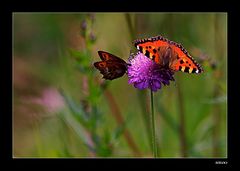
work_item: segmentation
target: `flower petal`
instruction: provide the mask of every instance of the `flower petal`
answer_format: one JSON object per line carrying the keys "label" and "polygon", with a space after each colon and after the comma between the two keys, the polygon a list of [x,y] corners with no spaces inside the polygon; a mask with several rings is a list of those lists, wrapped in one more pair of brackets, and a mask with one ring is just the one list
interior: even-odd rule
{"label": "flower petal", "polygon": [[140,82],[136,82],[134,83],[134,87],[135,87],[142,90],[143,89],[147,88],[148,86],[148,82],[144,81]]}
{"label": "flower petal", "polygon": [[170,69],[161,67],[161,66],[157,64],[153,61],[145,56],[145,55],[141,53],[137,53],[133,59],[132,56],[129,60],[130,64],[128,67],[128,71],[127,72],[129,80],[128,81],[129,84],[133,84],[135,88],[142,89],[140,90],[148,88],[152,90],[153,91],[157,91],[159,88],[160,90],[162,86],[161,84],[165,85],[169,85],[170,84],[170,80],[174,82],[173,74],[174,74]]}

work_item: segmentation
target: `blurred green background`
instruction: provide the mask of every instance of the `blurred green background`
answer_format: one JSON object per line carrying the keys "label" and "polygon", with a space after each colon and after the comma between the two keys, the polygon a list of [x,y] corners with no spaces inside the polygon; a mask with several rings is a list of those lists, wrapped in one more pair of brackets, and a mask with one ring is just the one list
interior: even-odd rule
{"label": "blurred green background", "polygon": [[204,73],[199,75],[182,73],[175,73],[176,82],[171,82],[170,86],[166,86],[154,94],[154,98],[156,129],[159,153],[158,157],[227,157],[227,69],[227,13],[222,13],[13,13],[13,20],[13,120],[13,157],[152,157],[151,144],[151,134],[149,128],[150,103],[149,90],[139,90],[128,84],[127,75],[112,81],[104,81],[101,74],[93,67],[93,63],[100,60],[97,51],[101,50],[109,52],[127,60],[130,53],[136,51],[132,44],[133,40],[161,35],[169,39],[182,44],[185,48],[204,68]]}

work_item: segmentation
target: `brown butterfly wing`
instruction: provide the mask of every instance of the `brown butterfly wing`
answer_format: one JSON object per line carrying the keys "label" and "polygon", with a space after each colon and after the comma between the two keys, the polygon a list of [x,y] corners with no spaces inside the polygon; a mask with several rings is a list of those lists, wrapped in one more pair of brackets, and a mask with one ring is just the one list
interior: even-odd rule
{"label": "brown butterfly wing", "polygon": [[103,76],[103,78],[110,80],[112,80],[118,78],[122,76],[126,73],[127,68],[126,64],[117,62],[118,61],[114,61],[108,60],[110,61],[105,61],[95,62],[94,65],[100,72]]}
{"label": "brown butterfly wing", "polygon": [[98,53],[100,57],[102,60],[102,61],[106,61],[110,60],[113,61],[117,61],[121,63],[127,63],[125,61],[118,57],[110,53],[103,51],[98,51]]}
{"label": "brown butterfly wing", "polygon": [[126,73],[127,69],[127,63],[123,60],[120,58],[114,55],[107,52],[102,51],[98,51],[98,53],[102,61],[98,62],[95,62],[94,65],[100,72],[103,76],[103,78],[110,80],[112,80],[118,78],[122,76]]}

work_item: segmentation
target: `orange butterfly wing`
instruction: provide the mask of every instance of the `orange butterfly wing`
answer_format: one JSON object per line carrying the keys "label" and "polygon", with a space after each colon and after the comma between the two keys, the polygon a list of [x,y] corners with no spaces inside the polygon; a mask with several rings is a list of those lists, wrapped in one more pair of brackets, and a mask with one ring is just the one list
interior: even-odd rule
{"label": "orange butterfly wing", "polygon": [[164,47],[168,46],[168,44],[162,36],[157,36],[159,37],[155,37],[146,39],[141,39],[135,40],[134,44],[138,50],[146,56],[153,60],[157,63],[160,64],[161,61],[159,53],[160,49],[160,47]]}
{"label": "orange butterfly wing", "polygon": [[173,46],[173,50],[177,53],[177,60],[171,67],[175,70],[190,73],[202,73],[203,71],[202,67],[197,63],[183,47]]}
{"label": "orange butterfly wing", "polygon": [[201,66],[193,59],[183,47],[183,46],[175,42],[169,40],[161,36],[157,36],[151,38],[135,40],[134,44],[139,51],[149,58],[156,62],[157,64],[166,66],[165,65],[167,64],[169,68],[173,70],[174,71],[180,71],[190,73],[199,73],[203,72],[203,70]]}

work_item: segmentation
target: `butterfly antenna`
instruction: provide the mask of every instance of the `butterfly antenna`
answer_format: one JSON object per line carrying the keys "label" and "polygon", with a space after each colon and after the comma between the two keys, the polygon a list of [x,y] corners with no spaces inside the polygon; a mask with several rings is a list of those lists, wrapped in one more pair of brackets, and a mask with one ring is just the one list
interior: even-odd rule
{"label": "butterfly antenna", "polygon": [[130,54],[128,60],[130,61],[134,58],[135,54],[132,50],[130,50]]}

